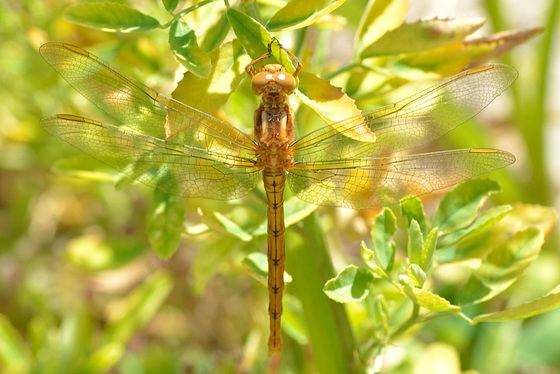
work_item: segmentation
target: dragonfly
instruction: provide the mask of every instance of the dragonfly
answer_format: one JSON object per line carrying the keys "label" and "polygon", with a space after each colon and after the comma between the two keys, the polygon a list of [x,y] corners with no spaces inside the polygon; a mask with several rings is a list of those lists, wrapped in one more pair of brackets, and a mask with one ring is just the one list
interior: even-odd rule
{"label": "dragonfly", "polygon": [[248,64],[245,69],[252,82],[253,91],[263,99],[256,111],[254,135],[249,135],[228,123],[151,89],[81,48],[65,43],[47,43],[40,48],[40,54],[66,81],[91,102],[122,123],[117,126],[70,114],[55,114],[43,118],[39,124],[46,131],[143,184],[173,195],[221,200],[239,199],[251,192],[262,177],[267,201],[267,220],[269,315],[270,319],[269,356],[280,356],[282,347],[281,327],[283,280],[285,257],[284,193],[286,184],[297,197],[310,204],[357,209],[377,208],[394,204],[407,195],[420,195],[442,189],[513,163],[516,158],[510,153],[496,149],[478,148],[409,154],[403,152],[437,139],[476,115],[513,83],[518,74],[513,67],[496,63],[475,67],[448,78],[402,101],[331,124],[294,140],[294,114],[286,99],[297,89],[297,77],[302,68],[301,62],[277,41],[278,47],[285,52],[296,66],[294,73],[287,72],[283,64],[269,63],[257,68],[271,58],[272,39],[266,53]]}

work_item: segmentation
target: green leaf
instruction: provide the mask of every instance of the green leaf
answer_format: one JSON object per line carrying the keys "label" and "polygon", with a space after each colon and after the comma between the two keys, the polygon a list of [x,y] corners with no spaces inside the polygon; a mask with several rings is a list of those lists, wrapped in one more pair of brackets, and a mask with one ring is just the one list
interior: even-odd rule
{"label": "green leaf", "polygon": [[420,265],[424,272],[428,272],[431,267],[433,255],[435,251],[437,244],[439,234],[439,230],[436,226],[429,233],[423,248],[422,254],[421,265]]}
{"label": "green leaf", "polygon": [[213,23],[201,37],[200,46],[204,51],[208,52],[212,51],[216,49],[222,44],[226,37],[230,29],[230,25],[225,11],[221,11],[215,22]]}
{"label": "green leaf", "polygon": [[475,324],[481,322],[491,322],[515,320],[528,318],[551,310],[560,306],[560,292],[553,292],[543,297],[535,299],[529,302],[498,312],[480,315],[474,318],[472,324]]}
{"label": "green leaf", "polygon": [[414,287],[418,288],[422,288],[423,285],[426,280],[427,277],[424,271],[416,264],[412,264],[408,266],[407,270],[407,274]]}
{"label": "green leaf", "polygon": [[374,246],[374,250],[380,266],[386,271],[390,272],[394,264],[395,250],[395,243],[391,240],[396,230],[396,218],[390,209],[384,208],[380,214],[378,214],[372,227],[371,235]]}
{"label": "green leaf", "polygon": [[345,267],[335,278],[328,280],[323,289],[326,295],[331,299],[340,303],[358,302],[364,300],[369,293],[369,287],[373,279],[373,275],[367,270],[358,268],[353,265]]}
{"label": "green leaf", "polygon": [[[269,284],[268,283],[268,260],[266,255],[260,252],[253,252],[243,259],[243,264],[249,271],[252,276],[259,281],[265,285]],[[285,283],[289,283],[292,281],[292,277],[285,271],[283,278]]]}
{"label": "green leaf", "polygon": [[173,279],[169,273],[165,271],[160,270],[153,273],[129,294],[125,298],[112,303],[108,306],[109,322],[106,328],[108,341],[113,343],[126,344],[134,334],[148,322],[158,310],[165,300],[171,291],[173,286]]}
{"label": "green leaf", "polygon": [[424,241],[422,233],[419,225],[417,221],[413,219],[410,224],[408,231],[408,241],[407,250],[409,263],[418,265],[422,267],[422,254],[424,245]]}
{"label": "green leaf", "polygon": [[442,200],[434,216],[433,225],[438,227],[441,233],[446,234],[463,228],[471,224],[478,214],[482,206],[491,194],[501,191],[500,184],[496,181],[486,178],[474,178],[458,185],[447,193]]}
{"label": "green leaf", "polygon": [[208,79],[201,78],[189,72],[185,73],[182,80],[178,83],[176,88],[172,95],[176,100],[193,107],[205,113],[213,113],[226,103],[230,96],[240,83],[245,73],[244,68],[245,64],[250,62],[237,40],[223,44],[219,49],[214,51],[209,54],[212,68]]}
{"label": "green leaf", "polygon": [[0,362],[7,371],[5,372],[16,373],[29,373],[29,362],[26,356],[26,349],[25,344],[20,334],[16,329],[4,315],[0,314]]}
{"label": "green leaf", "polygon": [[[254,19],[239,11],[229,7],[226,12],[229,22],[240,43],[252,59],[260,57],[268,52],[268,45],[272,40],[272,36],[267,29]],[[292,73],[296,70],[291,63],[287,63],[291,60],[287,53],[279,48],[271,48],[272,56],[269,63],[280,63],[285,67],[288,72]]]}
{"label": "green leaf", "polygon": [[184,214],[185,216],[184,202],[182,198],[166,194],[158,190],[154,190],[154,197],[150,212],[148,214],[147,233],[150,244],[154,251],[159,257],[167,259],[171,257],[176,251],[179,245],[184,228]]}
{"label": "green leaf", "polygon": [[371,249],[367,248],[366,243],[362,241],[361,246],[361,255],[364,262],[374,273],[380,277],[384,277],[387,276],[386,272],[380,267],[379,260],[375,258],[375,253]]}
{"label": "green leaf", "polygon": [[325,15],[330,13],[343,4],[347,0],[308,0],[304,1],[296,0],[291,0],[275,14],[271,18],[267,24],[267,29],[272,31],[289,30],[302,28],[312,24]]}
{"label": "green leaf", "polygon": [[414,218],[420,226],[423,235],[426,236],[428,232],[427,226],[427,222],[423,207],[421,200],[418,197],[414,196],[412,197],[406,197],[400,201],[401,210],[401,214],[405,217],[407,221],[407,225],[410,225],[410,223]]}
{"label": "green leaf", "polygon": [[252,239],[252,235],[248,233],[235,223],[223,215],[217,212],[208,213],[199,208],[198,213],[201,218],[202,222],[211,228],[219,232],[225,233],[243,241],[247,242]]}
{"label": "green leaf", "polygon": [[162,2],[165,8],[168,12],[172,12],[176,9],[179,0],[162,0]]}
{"label": "green leaf", "polygon": [[385,33],[394,29],[399,26],[405,21],[410,5],[409,0],[379,0],[368,2],[368,6],[361,19],[360,24],[356,33],[356,40],[355,42],[357,54],[361,53],[363,47],[371,44],[380,38]]}
{"label": "green leaf", "polygon": [[117,3],[103,2],[95,3],[83,3],[70,6],[64,10],[64,18],[68,21],[82,26],[99,29],[104,31],[123,32],[144,31],[154,29],[160,27],[158,20],[139,11]]}
{"label": "green leaf", "polygon": [[544,242],[544,234],[539,230],[534,228],[530,228],[520,232],[495,249],[485,258],[464,287],[459,298],[459,304],[464,305],[479,303],[488,300],[494,297],[505,290],[522,276],[524,270],[532,261],[536,259]]}
{"label": "green leaf", "polygon": [[408,53],[422,51],[436,48],[458,42],[478,29],[485,23],[485,19],[480,17],[465,17],[456,19],[443,19],[421,20],[414,23],[405,23],[393,30],[386,33],[376,41],[365,48],[361,54],[362,59],[372,57],[391,54]]}
{"label": "green leaf", "polygon": [[438,250],[441,250],[450,246],[461,242],[490,228],[498,222],[512,210],[512,206],[507,205],[494,207],[484,212],[469,226],[463,229],[452,232],[441,240],[438,245]]}
{"label": "green leaf", "polygon": [[111,368],[117,364],[120,359],[124,356],[125,348],[123,344],[116,342],[111,342],[102,346],[91,354],[88,358],[81,372],[79,373],[88,374],[101,374],[109,372]]}
{"label": "green leaf", "polygon": [[231,256],[239,250],[240,242],[237,238],[230,236],[226,236],[208,242],[197,254],[195,257],[193,265],[193,291],[196,295],[200,295],[208,282],[221,268]]}
{"label": "green leaf", "polygon": [[451,304],[449,301],[442,297],[425,290],[420,289],[409,286],[403,286],[402,288],[405,295],[409,297],[414,303],[420,306],[429,310],[438,312],[456,310],[460,309],[460,307]]}
{"label": "green leaf", "polygon": [[169,32],[169,42],[170,48],[181,63],[184,66],[191,72],[197,76],[203,78],[208,78],[212,69],[212,64],[209,55],[198,46],[197,39],[194,30],[191,29],[186,22],[179,20],[174,20],[171,25]]}

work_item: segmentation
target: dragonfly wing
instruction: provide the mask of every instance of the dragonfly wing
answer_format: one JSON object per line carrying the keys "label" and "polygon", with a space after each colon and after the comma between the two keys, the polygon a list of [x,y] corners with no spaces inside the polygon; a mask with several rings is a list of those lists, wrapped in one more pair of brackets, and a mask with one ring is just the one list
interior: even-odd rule
{"label": "dragonfly wing", "polygon": [[420,195],[451,186],[471,178],[511,164],[516,160],[509,152],[487,149],[467,149],[396,157],[387,157],[311,162],[297,162],[288,174],[288,183],[292,191],[302,200],[312,204],[357,209],[376,208],[397,203],[402,198],[408,195]]}
{"label": "dragonfly wing", "polygon": [[121,122],[129,128],[152,137],[162,139],[175,138],[177,143],[213,150],[230,148],[244,157],[254,155],[255,141],[241,131],[227,123],[170,98],[149,88],[81,48],[61,43],[47,43],[40,48],[41,55],[63,78],[81,94],[104,111]]}
{"label": "dragonfly wing", "polygon": [[[294,142],[294,160],[304,162],[325,159],[342,159],[375,157],[416,147],[438,138],[465,122],[477,114],[512,84],[519,74],[514,68],[504,64],[490,64],[468,70],[446,79],[431,87],[397,103],[322,128],[299,139]],[[345,135],[345,133],[359,133],[358,129],[366,125],[375,136],[375,141],[359,141]]]}
{"label": "dragonfly wing", "polygon": [[95,158],[119,170],[142,183],[168,193],[185,197],[196,197],[226,200],[239,198],[250,192],[257,184],[259,177],[259,170],[254,166],[255,160],[237,155],[210,151],[176,143],[141,134],[119,127],[72,115],[53,115],[42,119],[39,124],[48,132],[58,137]]}

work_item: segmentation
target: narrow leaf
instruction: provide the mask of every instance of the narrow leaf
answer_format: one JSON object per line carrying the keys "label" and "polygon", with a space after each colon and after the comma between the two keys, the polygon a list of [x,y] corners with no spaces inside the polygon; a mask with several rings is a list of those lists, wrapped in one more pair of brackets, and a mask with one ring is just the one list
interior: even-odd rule
{"label": "narrow leaf", "polygon": [[418,288],[422,288],[423,285],[426,280],[427,277],[423,270],[416,264],[411,264],[407,269],[407,274],[414,287]]}
{"label": "narrow leaf", "polygon": [[473,319],[473,324],[481,322],[490,322],[505,321],[528,318],[551,310],[560,306],[560,292],[556,292],[520,305],[498,312],[480,315]]}
{"label": "narrow leaf", "polygon": [[[268,281],[268,259],[266,255],[260,252],[253,252],[244,258],[242,263],[247,269],[253,277],[262,283],[262,284],[267,285]],[[288,283],[292,281],[292,277],[288,273],[284,272],[284,282]]]}
{"label": "narrow leaf", "polygon": [[0,314],[0,363],[2,363],[4,368],[14,373],[24,373],[29,372],[29,363],[26,354],[26,348],[22,337],[16,329],[4,315]]}
{"label": "narrow leaf", "polygon": [[409,263],[413,264],[422,265],[422,254],[424,243],[423,236],[419,225],[416,220],[413,219],[410,224],[408,231],[408,243],[407,247],[408,259]]}
{"label": "narrow leaf", "polygon": [[70,6],[64,10],[64,18],[68,21],[82,26],[115,32],[127,32],[144,31],[154,29],[160,26],[158,20],[137,10],[133,9],[121,4],[108,2],[90,3],[86,2]]}
{"label": "narrow leaf", "polygon": [[291,0],[275,14],[271,18],[267,24],[267,29],[272,31],[289,30],[302,28],[312,24],[325,15],[330,13],[343,4],[347,0],[308,0],[304,1],[296,0]]}
{"label": "narrow leaf", "polygon": [[165,8],[168,12],[172,12],[176,9],[179,0],[162,0],[162,2]]}
{"label": "narrow leaf", "polygon": [[461,229],[471,224],[478,214],[482,206],[491,194],[501,191],[500,184],[496,181],[486,178],[475,178],[460,184],[448,192],[442,200],[434,216],[433,225],[439,227],[439,230],[444,234]]}
{"label": "narrow leaf", "polygon": [[505,290],[522,276],[524,270],[532,261],[536,259],[544,242],[544,236],[542,232],[533,228],[519,232],[513,237],[495,249],[485,258],[464,287],[460,296],[459,301],[460,305],[465,305],[483,302],[494,297]]}
{"label": "narrow leaf", "polygon": [[[284,214],[285,226],[286,228],[302,220],[308,216],[315,211],[319,207],[316,205],[312,205],[304,202],[297,197],[293,197],[284,202]],[[265,216],[262,223],[251,233],[255,236],[267,234],[267,220]]]}
{"label": "narrow leaf", "polygon": [[431,268],[433,255],[435,251],[437,244],[439,233],[439,229],[435,226],[430,232],[427,237],[422,253],[421,265],[420,265],[424,272],[428,272]]}
{"label": "narrow leaf", "polygon": [[150,320],[160,307],[170,292],[173,286],[173,279],[167,272],[159,270],[153,273],[139,286],[134,289],[130,294],[123,299],[109,305],[108,309],[110,322],[106,328],[108,341],[116,343],[126,344],[134,334]]}
{"label": "narrow leaf", "polygon": [[194,30],[191,29],[186,22],[179,20],[174,20],[171,25],[169,32],[169,41],[170,49],[172,50],[179,61],[184,66],[191,72],[197,76],[203,78],[208,78],[212,69],[212,64],[209,55],[198,46],[197,39]]}
{"label": "narrow leaf", "polygon": [[375,252],[368,248],[367,249],[366,243],[362,241],[361,246],[361,255],[362,259],[367,266],[372,270],[374,274],[380,277],[383,277],[387,275],[386,273],[380,265],[380,261],[375,258]]}
{"label": "narrow leaf", "polygon": [[380,265],[384,270],[389,271],[392,269],[394,263],[395,251],[395,245],[392,238],[396,230],[396,218],[390,209],[384,208],[382,212],[378,214],[372,227],[371,234],[372,239],[376,256],[379,259]]}
{"label": "narrow leaf", "polygon": [[414,23],[405,23],[393,30],[386,33],[376,41],[365,48],[361,55],[362,59],[372,57],[391,54],[408,53],[428,50],[451,44],[460,41],[478,29],[485,23],[485,19],[480,17],[466,17],[455,19],[443,19],[421,20]]}
{"label": "narrow leaf", "polygon": [[354,265],[350,265],[342,270],[335,278],[329,280],[322,289],[329,298],[340,303],[358,302],[365,299],[369,293],[369,286],[373,280],[373,275],[367,270],[358,268]]}
{"label": "narrow leaf", "polygon": [[167,259],[171,257],[176,251],[180,242],[182,233],[184,232],[184,215],[185,213],[183,200],[181,198],[163,193],[159,190],[154,190],[154,197],[148,217],[148,224],[147,231],[150,244],[154,251],[159,257]]}
{"label": "narrow leaf", "polygon": [[223,215],[217,212],[208,213],[199,208],[198,213],[203,223],[209,227],[219,232],[225,233],[243,241],[250,241],[253,237],[235,223]]}

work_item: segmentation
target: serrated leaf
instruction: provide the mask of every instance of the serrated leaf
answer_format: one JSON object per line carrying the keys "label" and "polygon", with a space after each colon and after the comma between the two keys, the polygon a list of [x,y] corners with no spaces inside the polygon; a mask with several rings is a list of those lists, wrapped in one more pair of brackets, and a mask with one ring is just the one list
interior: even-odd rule
{"label": "serrated leaf", "polygon": [[394,29],[399,26],[405,21],[410,5],[409,0],[377,0],[368,2],[368,6],[361,19],[360,24],[356,33],[355,45],[357,54],[361,53],[363,46],[370,45],[381,37],[385,33]]}
{"label": "serrated leaf", "polygon": [[376,41],[365,48],[360,56],[362,59],[372,57],[384,55],[415,52],[428,50],[459,42],[478,29],[485,23],[485,19],[481,17],[466,17],[455,19],[443,19],[421,20],[414,23],[405,23],[393,30],[386,33]]}
{"label": "serrated leaf", "polygon": [[138,286],[128,295],[125,298],[112,303],[108,306],[109,318],[109,322],[106,328],[108,342],[126,344],[134,334],[150,320],[163,303],[169,294],[173,286],[173,280],[170,274],[165,271],[160,270],[153,273]]}
{"label": "serrated leaf", "polygon": [[[268,260],[266,255],[260,252],[253,252],[247,256],[243,260],[243,264],[249,271],[252,276],[266,286],[268,283]],[[292,281],[292,277],[285,271],[283,278],[285,283],[288,283]]]}
{"label": "serrated leaf", "polygon": [[162,2],[165,8],[168,12],[172,12],[176,9],[179,0],[162,0]]}
{"label": "serrated leaf", "polygon": [[411,220],[415,220],[419,225],[421,229],[423,235],[426,236],[428,232],[427,231],[427,222],[423,208],[422,202],[418,197],[414,196],[415,197],[406,197],[400,201],[401,210],[401,214],[406,218],[407,222],[407,226],[410,225]]}
{"label": "serrated leaf", "polygon": [[197,42],[197,38],[194,31],[190,28],[186,22],[179,20],[174,20],[171,25],[169,32],[169,44],[171,49],[181,64],[187,68],[192,73],[201,78],[208,78],[212,70],[212,65],[210,56],[199,47]]}
{"label": "serrated leaf", "polygon": [[479,303],[490,299],[494,297],[505,290],[521,277],[526,267],[537,258],[544,241],[544,236],[542,232],[534,228],[530,228],[520,232],[495,249],[485,258],[464,287],[459,298],[459,304],[464,305]]}
{"label": "serrated leaf", "polygon": [[23,339],[17,330],[4,315],[0,314],[0,363],[2,363],[4,368],[11,373],[25,373],[29,372],[29,362],[26,356],[26,348]]}
{"label": "serrated leaf", "polygon": [[432,71],[444,76],[448,76],[463,70],[472,68],[496,59],[500,56],[508,52],[515,47],[524,43],[536,35],[542,32],[544,28],[534,28],[526,30],[517,30],[502,32],[489,36],[475,38],[471,38],[446,46],[427,51],[405,54],[399,57],[398,63],[427,71]]}
{"label": "serrated leaf", "polygon": [[413,219],[410,224],[408,228],[408,236],[407,249],[408,259],[409,263],[413,264],[422,265],[422,254],[424,243],[423,236],[419,225],[417,221]]}
{"label": "serrated leaf", "polygon": [[347,0],[308,0],[304,1],[298,0],[291,0],[275,14],[271,18],[267,24],[267,29],[272,31],[289,30],[302,28],[312,24],[325,15],[330,13],[343,4]]}
{"label": "serrated leaf", "polygon": [[490,322],[507,321],[528,318],[551,310],[560,306],[560,292],[554,292],[556,293],[551,293],[543,297],[535,299],[529,302],[498,312],[480,315],[473,319],[472,324],[476,324],[480,322]]}
{"label": "serrated leaf", "polygon": [[456,310],[461,308],[458,306],[452,305],[449,301],[442,297],[425,290],[420,289],[409,286],[403,286],[403,292],[415,303],[420,306],[429,310],[438,312]]}
{"label": "serrated leaf", "polygon": [[301,72],[299,75],[299,85],[295,93],[298,98],[307,105],[311,107],[315,112],[329,124],[334,124],[334,128],[342,132],[349,137],[361,141],[366,141],[375,142],[375,135],[371,131],[364,121],[362,126],[357,126],[355,121],[346,121],[343,123],[352,123],[351,128],[341,125],[335,123],[356,116],[361,116],[361,112],[355,105],[354,100],[348,96],[338,87],[333,86],[330,82],[311,73]]}
{"label": "serrated leaf", "polygon": [[390,209],[384,208],[381,213],[378,214],[372,227],[371,235],[374,246],[374,252],[379,260],[379,264],[385,271],[391,271],[394,262],[395,252],[395,245],[392,238],[396,230],[396,218]]}
{"label": "serrated leaf", "polygon": [[340,303],[358,302],[364,300],[369,293],[369,287],[373,279],[373,275],[367,270],[358,268],[353,265],[345,267],[335,278],[328,280],[323,289],[324,293],[331,299]]}
{"label": "serrated leaf", "polygon": [[441,240],[438,245],[438,249],[441,250],[457,243],[470,237],[478,234],[488,229],[498,222],[512,210],[512,206],[507,205],[494,207],[484,212],[469,226],[463,229],[452,232]]}
{"label": "serrated leaf", "polygon": [[491,194],[501,191],[501,186],[497,181],[486,178],[474,178],[458,185],[447,193],[442,200],[434,216],[433,225],[439,227],[440,232],[444,234],[461,229],[472,223],[478,214],[482,206]]}
{"label": "serrated leaf", "polygon": [[106,2],[83,3],[70,6],[65,9],[63,16],[68,21],[82,26],[115,32],[131,32],[151,30],[159,27],[160,25],[158,20],[137,10],[133,9],[121,4]]}
{"label": "serrated leaf", "polygon": [[219,49],[209,54],[211,62],[212,68],[208,79],[203,79],[189,72],[185,73],[182,80],[177,84],[177,88],[172,95],[175,99],[206,113],[213,113],[226,103],[229,97],[237,87],[244,75],[244,66],[249,60],[238,42],[234,40],[221,46]]}
{"label": "serrated leaf", "polygon": [[177,196],[165,194],[159,190],[154,190],[154,197],[148,217],[147,228],[148,240],[155,254],[162,258],[168,259],[175,253],[181,240],[181,236],[184,231],[184,219],[185,212],[183,199]]}

